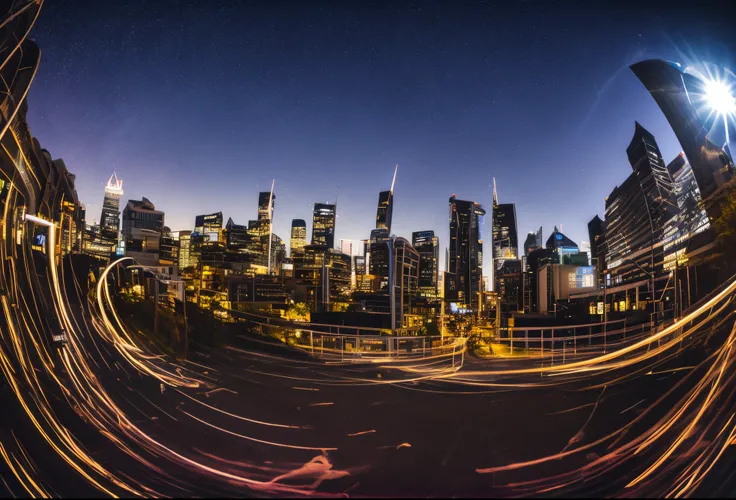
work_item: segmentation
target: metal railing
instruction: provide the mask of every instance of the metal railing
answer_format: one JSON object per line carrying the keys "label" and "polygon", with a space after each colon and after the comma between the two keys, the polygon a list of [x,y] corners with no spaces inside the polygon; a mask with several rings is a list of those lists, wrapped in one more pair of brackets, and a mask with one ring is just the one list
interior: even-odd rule
{"label": "metal railing", "polygon": [[400,337],[388,335],[383,336],[355,335],[342,335],[319,332],[308,330],[295,333],[293,345],[309,352],[314,356],[320,358],[344,361],[353,360],[373,362],[381,362],[401,360],[408,360],[449,359],[453,366],[462,365],[467,337],[415,336]]}
{"label": "metal railing", "polygon": [[627,318],[602,323],[596,323],[577,325],[534,327],[500,328],[498,335],[484,340],[508,346],[511,356],[517,349],[517,354],[526,354],[537,357],[550,357],[553,361],[556,355],[564,362],[568,356],[573,355],[606,352],[627,343],[631,342],[652,331],[653,327],[652,323],[642,323],[634,325],[627,325]]}
{"label": "metal railing", "polygon": [[453,368],[462,367],[468,337],[434,336],[360,335],[331,333],[308,328],[306,324],[272,324],[267,321],[241,320],[242,322],[248,325],[253,333],[276,338],[293,347],[297,348],[325,361],[359,363],[375,363],[420,361],[424,364],[437,362],[439,364],[450,363]]}

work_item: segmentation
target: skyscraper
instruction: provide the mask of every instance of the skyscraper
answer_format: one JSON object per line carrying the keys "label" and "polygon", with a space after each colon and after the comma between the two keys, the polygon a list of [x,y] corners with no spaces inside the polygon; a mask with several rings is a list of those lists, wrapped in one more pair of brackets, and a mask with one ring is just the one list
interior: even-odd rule
{"label": "skyscraper", "polygon": [[480,204],[470,201],[457,200],[454,194],[449,200],[449,225],[450,233],[449,256],[449,270],[450,276],[446,276],[446,299],[452,302],[457,302],[477,308],[479,298],[478,294],[481,289],[482,269],[482,243],[480,231],[481,227],[481,219],[486,213]]}
{"label": "skyscraper", "polygon": [[191,231],[187,230],[179,231],[179,256],[178,267],[181,269],[190,268],[193,264],[191,261],[190,253],[191,245]]}
{"label": "skyscraper", "polygon": [[492,230],[493,244],[493,260],[514,259],[518,258],[518,237],[515,207],[515,203],[499,204],[494,180],[494,186],[492,220],[493,224]]}
{"label": "skyscraper", "polygon": [[398,165],[396,165],[391,187],[389,191],[383,191],[379,193],[379,198],[376,219],[376,229],[386,229],[389,235],[391,234],[391,228],[393,208],[393,191],[395,183]]}
{"label": "skyscraper", "polygon": [[683,235],[688,234],[693,235],[703,231],[710,227],[710,222],[707,213],[702,207],[702,197],[691,167],[685,158],[684,153],[681,153],[668,164],[667,168],[672,177],[675,188],[674,190],[680,212]]}
{"label": "skyscraper", "polygon": [[109,179],[104,192],[104,198],[100,222],[100,232],[103,237],[108,240],[117,241],[120,228],[120,199],[123,194],[123,181],[117,178],[116,173],[113,173]]}
{"label": "skyscraper", "polygon": [[314,203],[312,237],[311,244],[324,246],[328,248],[334,248],[334,239],[336,216],[336,205],[332,204]]}
{"label": "skyscraper", "polygon": [[[621,293],[626,295],[624,302],[640,303],[639,283],[646,287],[645,292],[651,308],[651,301],[657,297],[653,288],[665,278],[662,272],[665,242],[677,239],[679,209],[670,174],[665,166],[654,136],[636,122],[634,135],[627,151],[633,172],[620,187],[616,187],[606,200],[605,237],[606,286],[626,285]],[[669,251],[677,250],[671,244]],[[636,301],[630,301],[632,295]]]}
{"label": "skyscraper", "polygon": [[524,244],[524,256],[528,256],[530,252],[537,248],[543,248],[543,243],[542,228],[541,226],[537,232],[529,232]]}
{"label": "skyscraper", "polygon": [[493,243],[492,251],[494,278],[494,290],[499,291],[499,283],[497,277],[504,261],[509,259],[513,260],[518,259],[518,237],[515,206],[513,203],[499,204],[496,188],[495,177],[493,183],[492,235]]}
{"label": "skyscraper", "polygon": [[558,253],[559,263],[563,263],[566,256],[574,255],[579,253],[579,248],[577,244],[569,238],[559,231],[559,229],[555,226],[553,231],[547,240],[546,244],[546,248],[554,251]]}
{"label": "skyscraper", "polygon": [[378,228],[371,231],[370,239],[368,264],[369,274],[378,278],[380,283],[379,288],[384,289],[389,285],[389,253],[388,244],[390,237],[387,228]]}
{"label": "skyscraper", "polygon": [[160,243],[164,228],[164,213],[157,210],[151,201],[143,196],[142,200],[129,200],[123,212],[122,234],[126,249],[126,255],[131,255],[139,260],[143,257],[148,258],[148,263],[158,263],[158,255],[160,251]]}
{"label": "skyscraper", "polygon": [[270,192],[259,192],[258,211],[258,220],[269,221],[270,223],[275,206],[275,202],[276,196]]}
{"label": "skyscraper", "polygon": [[213,242],[220,241],[221,237],[223,222],[223,217],[222,212],[196,216],[195,221],[195,232],[209,238],[208,241]]}
{"label": "skyscraper", "polygon": [[655,59],[639,62],[629,67],[648,90],[666,117],[677,137],[693,172],[703,198],[707,199],[715,190],[733,177],[734,173],[733,161],[722,148],[710,141],[708,135],[717,117],[705,104],[705,82],[697,76],[683,71],[679,63]]}
{"label": "skyscraper", "polygon": [[423,294],[435,297],[437,293],[439,265],[439,240],[432,230],[412,232],[412,244],[419,255],[419,274],[418,283],[419,291]]}
{"label": "skyscraper", "polygon": [[627,151],[629,161],[639,181],[642,191],[645,196],[653,222],[663,233],[665,237],[674,235],[666,235],[668,222],[679,213],[676,196],[672,179],[663,159],[654,136],[637,122],[635,122],[635,132]]}
{"label": "skyscraper", "polygon": [[290,256],[294,257],[294,254],[303,251],[304,246],[307,244],[306,233],[306,222],[302,219],[293,219],[291,226],[290,249]]}
{"label": "skyscraper", "polygon": [[225,225],[225,229],[223,231],[223,238],[226,248],[231,251],[235,251],[241,253],[248,253],[252,248],[252,241],[247,226],[234,223],[231,217],[230,217]]}

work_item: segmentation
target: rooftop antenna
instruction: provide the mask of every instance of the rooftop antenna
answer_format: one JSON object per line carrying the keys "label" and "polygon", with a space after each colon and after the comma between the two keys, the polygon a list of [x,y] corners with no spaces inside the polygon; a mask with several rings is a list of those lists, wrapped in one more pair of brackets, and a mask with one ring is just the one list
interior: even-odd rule
{"label": "rooftop antenna", "polygon": [[268,270],[269,276],[271,273],[271,253],[272,243],[273,211],[273,195],[275,183],[275,179],[273,179],[269,199],[269,233],[268,256]]}
{"label": "rooftop antenna", "polygon": [[393,194],[394,187],[399,164],[396,164],[392,182],[391,186],[390,193]]}

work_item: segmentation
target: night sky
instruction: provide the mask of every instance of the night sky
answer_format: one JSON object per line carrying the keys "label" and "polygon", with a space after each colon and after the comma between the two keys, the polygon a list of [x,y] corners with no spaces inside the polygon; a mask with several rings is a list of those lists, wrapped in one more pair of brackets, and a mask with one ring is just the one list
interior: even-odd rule
{"label": "night sky", "polygon": [[734,68],[733,24],[728,25],[727,2],[674,7],[672,2],[378,2],[361,7],[351,2],[121,1],[47,0],[31,36],[41,47],[43,60],[29,96],[31,130],[54,157],[62,157],[76,177],[79,197],[88,206],[88,222],[99,219],[105,183],[113,170],[124,180],[124,201],[145,196],[166,213],[166,224],[174,230],[192,229],[196,214],[220,211],[242,224],[256,217],[258,193],[276,179],[274,232],[288,241],[291,218],[306,218],[310,233],[312,203],[334,201],[339,187],[336,239],[366,239],[374,226],[378,191],[389,188],[395,163],[400,164],[395,192],[394,233],[411,239],[411,231],[434,229],[440,238],[442,261],[448,239],[447,202],[451,195],[480,202],[488,211],[483,238],[490,244],[492,179],[495,175],[501,202],[516,202],[521,245],[527,233],[543,225],[546,239],[556,224],[577,243],[587,239],[587,222],[596,214],[603,216],[605,197],[632,172],[625,153],[637,120],[655,135],[667,162],[681,150],[672,132],[650,95],[628,69],[628,64],[654,57],[689,63],[699,58]]}

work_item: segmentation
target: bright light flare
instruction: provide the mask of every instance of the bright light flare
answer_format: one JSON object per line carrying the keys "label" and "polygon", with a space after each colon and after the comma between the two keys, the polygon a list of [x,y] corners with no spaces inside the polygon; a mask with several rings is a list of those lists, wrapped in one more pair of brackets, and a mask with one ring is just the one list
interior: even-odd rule
{"label": "bright light flare", "polygon": [[712,110],[721,115],[726,115],[736,113],[736,99],[732,93],[731,87],[722,81],[715,80],[711,80],[706,82],[704,90],[706,99],[708,104]]}

